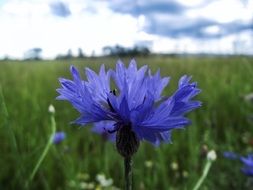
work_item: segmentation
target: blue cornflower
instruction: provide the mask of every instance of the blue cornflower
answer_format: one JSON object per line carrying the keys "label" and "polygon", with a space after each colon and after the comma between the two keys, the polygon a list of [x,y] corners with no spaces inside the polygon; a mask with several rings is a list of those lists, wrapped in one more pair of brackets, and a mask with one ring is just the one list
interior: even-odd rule
{"label": "blue cornflower", "polygon": [[65,132],[56,132],[53,137],[53,142],[54,144],[58,144],[63,141],[66,137]]}
{"label": "blue cornflower", "polygon": [[236,153],[229,151],[225,151],[224,153],[223,151],[223,156],[228,159],[234,160],[238,159],[238,155]]}
{"label": "blue cornflower", "polygon": [[[80,113],[81,115],[74,123],[82,125],[104,121],[109,121],[111,125],[105,125],[104,128],[109,133],[116,133],[116,143],[119,153],[124,156],[136,152],[140,141],[145,140],[150,142],[155,145],[159,145],[162,142],[171,142],[171,130],[178,129],[190,124],[190,120],[183,115],[197,108],[202,104],[198,101],[192,100],[200,91],[197,87],[197,82],[190,83],[191,77],[186,76],[182,76],[178,83],[178,89],[169,97],[161,97],[163,89],[169,84],[169,77],[161,78],[159,69],[153,76],[147,66],[143,66],[138,70],[135,60],[132,60],[127,68],[121,60],[117,62],[115,70],[110,70],[106,72],[103,64],[98,74],[88,68],[84,69],[88,80],[82,80],[78,71],[73,65],[70,69],[74,80],[70,80],[61,78],[60,81],[62,88],[56,90],[61,94],[56,99],[69,101]],[[128,152],[121,152],[124,148]]]}
{"label": "blue cornflower", "polygon": [[253,177],[253,154],[250,154],[245,157],[241,157],[241,160],[244,165],[245,166],[241,169],[244,174],[248,176]]}

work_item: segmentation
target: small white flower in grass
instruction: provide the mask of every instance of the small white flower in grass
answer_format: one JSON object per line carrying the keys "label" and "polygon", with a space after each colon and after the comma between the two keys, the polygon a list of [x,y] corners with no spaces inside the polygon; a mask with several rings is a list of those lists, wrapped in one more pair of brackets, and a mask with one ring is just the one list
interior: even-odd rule
{"label": "small white flower in grass", "polygon": [[104,174],[97,174],[96,176],[96,180],[99,182],[106,179]]}
{"label": "small white flower in grass", "polygon": [[96,177],[96,179],[102,187],[107,187],[112,185],[113,184],[113,180],[111,179],[106,179],[105,175],[103,174],[98,174]]}
{"label": "small white flower in grass", "polygon": [[55,114],[53,113],[55,113],[55,108],[51,103],[48,108],[49,113]]}
{"label": "small white flower in grass", "polygon": [[176,162],[172,162],[171,165],[171,169],[175,171],[177,171],[179,167],[178,163]]}
{"label": "small white flower in grass", "polygon": [[190,175],[189,174],[188,172],[184,170],[182,173],[182,175],[185,179],[186,178]]}
{"label": "small white flower in grass", "polygon": [[150,160],[146,160],[148,161],[144,161],[146,162],[144,163],[147,168],[152,168],[153,166],[153,162]]}
{"label": "small white flower in grass", "polygon": [[79,188],[82,189],[89,190],[93,190],[95,188],[95,184],[92,182],[88,183],[84,182],[82,182],[79,184]]}
{"label": "small white flower in grass", "polygon": [[214,150],[210,150],[212,151],[209,151],[207,155],[207,159],[210,161],[215,161],[217,158],[216,152]]}

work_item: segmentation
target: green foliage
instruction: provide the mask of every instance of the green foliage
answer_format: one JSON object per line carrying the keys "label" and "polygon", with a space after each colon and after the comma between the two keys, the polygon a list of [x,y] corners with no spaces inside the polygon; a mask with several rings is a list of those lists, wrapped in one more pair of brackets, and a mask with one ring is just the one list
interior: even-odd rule
{"label": "green foliage", "polygon": [[[123,187],[123,162],[112,143],[103,141],[102,137],[91,133],[87,127],[71,126],[69,122],[77,118],[78,114],[67,102],[61,102],[54,100],[57,95],[55,89],[59,87],[58,77],[70,78],[69,67],[72,63],[80,69],[90,66],[97,71],[101,63],[105,63],[107,68],[113,67],[117,59],[112,58],[100,59],[94,59],[51,61],[4,61],[0,62],[0,189],[25,189],[25,185],[45,147],[51,134],[50,115],[47,108],[52,103],[56,109],[55,117],[58,130],[66,131],[67,137],[61,144],[51,147],[30,184],[30,189],[82,189],[86,188],[80,184],[96,182],[96,174],[104,173],[107,178],[113,178],[115,187]],[[253,125],[248,118],[253,112],[253,104],[244,100],[243,96],[253,92],[253,59],[241,57],[221,58],[195,58],[143,57],[137,59],[138,64],[148,64],[154,72],[159,67],[163,76],[171,75],[171,82],[163,95],[170,95],[176,87],[178,79],[184,74],[192,75],[194,80],[199,82],[202,93],[197,97],[203,102],[203,106],[189,115],[193,122],[186,130],[179,130],[173,133],[173,144],[164,144],[157,148],[145,142],[141,144],[139,151],[134,157],[134,189],[145,189],[150,190],[159,189],[170,190],[192,189],[201,175],[205,161],[206,148],[215,149],[218,153],[218,158],[213,164],[207,177],[203,184],[202,189],[247,189],[247,178],[240,171],[240,162],[227,160],[222,157],[222,152],[228,150],[243,154],[253,151],[253,147],[250,143],[253,138]],[[89,175],[89,178],[79,177]]]}

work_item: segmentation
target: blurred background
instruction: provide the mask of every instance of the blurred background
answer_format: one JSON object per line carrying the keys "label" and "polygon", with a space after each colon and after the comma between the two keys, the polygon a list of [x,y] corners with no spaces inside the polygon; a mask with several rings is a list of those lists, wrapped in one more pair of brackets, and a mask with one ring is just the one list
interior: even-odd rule
{"label": "blurred background", "polygon": [[[56,101],[56,89],[60,86],[58,81],[59,77],[70,78],[69,65],[74,65],[82,72],[85,66],[97,71],[102,63],[108,68],[114,68],[118,59],[122,59],[127,64],[134,57],[139,66],[148,65],[154,73],[160,67],[162,76],[171,76],[171,82],[162,95],[169,96],[174,92],[179,78],[184,74],[191,75],[202,90],[197,99],[203,101],[203,106],[189,115],[192,125],[183,130],[173,131],[172,144],[164,144],[157,148],[144,141],[134,159],[134,189],[143,190],[171,190],[192,189],[200,177],[206,162],[206,153],[214,148],[218,156],[201,188],[205,190],[220,189],[252,189],[252,179],[241,171],[243,164],[239,158],[253,152],[253,10],[253,0],[167,0],[149,1],[139,0],[135,1],[71,0],[0,0],[0,169],[0,189],[83,189],[110,190],[123,189],[123,161],[116,151],[114,144],[97,134],[90,131],[90,126],[83,128],[69,124],[78,117],[78,113],[66,102]],[[48,108],[51,103],[55,106],[56,131],[60,134],[50,147],[32,180],[31,176],[52,133],[52,125]],[[229,152],[236,153],[234,157]]]}

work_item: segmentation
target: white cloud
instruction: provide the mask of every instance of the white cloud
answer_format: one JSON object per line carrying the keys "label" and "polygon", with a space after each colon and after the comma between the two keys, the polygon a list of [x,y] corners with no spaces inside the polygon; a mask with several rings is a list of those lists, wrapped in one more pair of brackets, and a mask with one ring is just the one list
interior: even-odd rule
{"label": "white cloud", "polygon": [[[127,46],[132,46],[136,35],[139,29],[137,20],[130,16],[113,13],[110,9],[108,9],[105,3],[100,3],[95,5],[94,8],[96,8],[97,14],[86,11],[88,5],[78,6],[74,3],[70,7],[72,15],[66,18],[57,17],[50,14],[48,7],[48,2],[42,2],[38,3],[31,3],[23,2],[19,3],[15,2],[6,3],[2,8],[0,20],[1,33],[0,38],[1,43],[0,48],[0,54],[9,54],[21,58],[24,52],[30,48],[37,47],[42,47],[45,56],[52,57],[59,53],[65,53],[70,48],[74,50],[80,47],[86,52],[90,54],[94,49],[98,54],[101,47],[106,45],[123,44]],[[18,10],[18,8],[22,8],[22,10]]]}
{"label": "white cloud", "polygon": [[182,4],[183,4],[187,6],[196,6],[204,4],[206,1],[207,0],[177,0]]}
{"label": "white cloud", "polygon": [[218,25],[212,25],[214,26],[210,26],[203,29],[205,30],[202,32],[213,35],[219,34],[221,29],[220,28]]}
{"label": "white cloud", "polygon": [[230,22],[237,20],[241,20],[248,21],[253,18],[252,17],[253,4],[252,0],[246,7],[240,0],[215,0],[217,1],[212,1],[207,6],[189,10],[186,14],[188,16],[192,18],[196,18],[200,17],[209,19],[213,19],[221,23],[225,23]]}
{"label": "white cloud", "polygon": [[253,42],[251,37],[252,33],[248,31],[244,32],[237,34],[230,35],[219,39],[200,40],[189,38],[183,38],[175,40],[176,39],[168,38],[162,38],[158,36],[156,36],[153,40],[153,51],[157,52],[161,52],[165,53],[169,52],[188,53],[210,53],[215,54],[219,53],[224,54],[232,54],[236,53],[243,54],[252,54],[253,50]]}
{"label": "white cloud", "polygon": [[[153,44],[152,49],[157,52],[177,51],[182,52],[187,51],[192,53],[201,51],[212,52],[233,52],[234,48],[233,45],[237,39],[239,46],[247,52],[252,51],[251,32],[246,32],[216,40],[200,41],[190,38],[174,39],[148,34],[143,30],[146,24],[146,16],[142,15],[136,18],[128,14],[122,14],[113,12],[109,7],[107,1],[101,1],[63,0],[70,7],[71,15],[65,18],[54,16],[50,11],[49,4],[53,1],[49,0],[10,0],[0,4],[0,57],[6,55],[22,58],[25,51],[31,48],[38,47],[43,48],[43,56],[52,58],[59,53],[66,53],[68,49],[77,50],[80,46],[86,54],[91,54],[94,49],[98,54],[101,53],[101,48],[106,45],[113,45],[118,44],[126,46],[132,46],[136,42],[149,42]],[[202,9],[195,8],[186,12],[186,16],[193,18],[203,17],[215,19],[220,22],[227,22],[237,20],[250,20],[252,17],[253,4],[252,0],[247,7],[235,0],[221,0],[219,1],[214,1],[208,6]],[[219,26],[213,26],[205,29],[207,33],[215,33],[219,32]],[[202,4],[205,0],[191,0],[192,5]],[[168,27],[177,27],[177,24],[182,25],[179,21],[178,23],[168,23]],[[180,0],[181,4],[184,1]]]}

